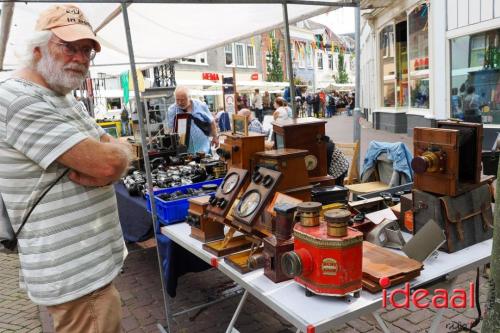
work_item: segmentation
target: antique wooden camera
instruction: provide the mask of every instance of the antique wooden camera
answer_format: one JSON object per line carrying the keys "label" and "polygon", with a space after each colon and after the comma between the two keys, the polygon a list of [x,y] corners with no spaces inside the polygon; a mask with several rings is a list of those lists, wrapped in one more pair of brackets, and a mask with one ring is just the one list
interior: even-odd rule
{"label": "antique wooden camera", "polygon": [[[223,229],[225,224],[230,225],[230,222],[227,218],[231,208],[236,200],[242,189],[248,183],[249,175],[247,170],[236,168],[230,168],[223,181],[217,190],[215,194],[208,199],[207,213],[207,217],[215,222]],[[211,242],[203,245],[205,250],[219,257],[250,248],[252,243],[243,235],[233,237],[234,233],[234,229],[230,229],[223,240]]]}
{"label": "antique wooden camera", "polygon": [[230,133],[231,132],[223,132],[226,137],[225,140],[216,151],[219,156],[227,162],[228,168],[234,167],[249,170],[253,168],[252,162],[253,156],[256,152],[264,151],[265,149],[264,143],[265,139],[265,135],[253,132],[249,132],[248,136],[244,136]]}
{"label": "antique wooden camera", "polygon": [[291,279],[292,278],[285,275],[281,267],[282,263],[281,259],[283,254],[293,250],[294,248],[294,242],[292,237],[292,233],[294,224],[294,213],[296,209],[296,206],[289,204],[275,205],[276,218],[273,221],[273,235],[269,237],[264,238],[264,248],[263,252],[264,258],[264,275],[276,283]]}
{"label": "antique wooden camera", "polygon": [[447,121],[440,121],[437,128],[414,128],[414,157],[411,163],[412,168],[415,172],[414,183],[414,188],[431,193],[454,196],[467,192],[479,186],[481,174],[482,124]]}
{"label": "antique wooden camera", "polygon": [[320,183],[323,185],[333,185],[334,181],[332,177],[328,175],[326,140],[325,133],[325,127],[326,121],[313,118],[297,118],[273,123],[273,130],[276,149],[285,148],[306,149],[309,153],[305,157],[304,156],[310,184]]}
{"label": "antique wooden camera", "polygon": [[186,221],[191,227],[191,232],[190,236],[204,243],[224,238],[224,225],[216,222],[207,217],[207,208],[209,204],[209,196],[198,197],[189,199],[189,205],[188,214]]}
{"label": "antique wooden camera", "polygon": [[256,165],[281,172],[283,175],[281,180],[276,189],[276,191],[304,201],[311,201],[311,195],[312,185],[309,184],[308,175],[304,159],[308,153],[306,150],[296,149],[288,149],[281,149],[258,152],[255,155]]}
{"label": "antique wooden camera", "polygon": [[248,233],[252,233],[254,226],[273,194],[281,179],[282,175],[280,172],[261,167],[254,171],[251,178],[251,182],[241,197],[239,202],[232,212],[233,220],[232,225],[241,230]]}
{"label": "antique wooden camera", "polygon": [[324,221],[314,226],[306,226],[301,223],[296,224],[294,228],[294,251],[287,252],[282,257],[282,268],[285,275],[294,278],[296,282],[300,284],[306,288],[306,295],[310,296],[314,294],[333,296],[345,296],[352,293],[357,298],[362,287],[363,234],[347,226],[351,214],[348,210],[338,209],[332,209],[324,213]]}
{"label": "antique wooden camera", "polygon": [[238,168],[232,168],[227,172],[226,176],[214,195],[209,200],[210,205],[207,210],[209,217],[221,223],[224,223],[225,218],[241,190],[246,184],[248,179],[249,171]]}

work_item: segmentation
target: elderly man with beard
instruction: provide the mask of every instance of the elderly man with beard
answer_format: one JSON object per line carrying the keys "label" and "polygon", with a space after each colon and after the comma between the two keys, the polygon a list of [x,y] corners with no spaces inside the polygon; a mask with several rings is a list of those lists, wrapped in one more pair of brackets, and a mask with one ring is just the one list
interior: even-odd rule
{"label": "elderly man with beard", "polygon": [[[13,230],[18,229],[23,218],[50,185],[56,183],[36,206],[18,237],[18,245],[20,264],[20,284],[34,303],[46,306],[53,319],[56,332],[121,332],[121,306],[120,297],[112,282],[120,272],[127,253],[118,218],[115,194],[111,184],[120,178],[129,164],[130,150],[128,145],[117,142],[103,131],[89,116],[83,104],[77,102],[70,92],[81,85],[88,71],[90,62],[101,47],[86,18],[78,7],[71,5],[56,5],[42,13],[25,51],[20,57],[24,66],[0,85],[0,190]],[[69,170],[63,178],[56,180]]]}
{"label": "elderly man with beard", "polygon": [[[189,143],[187,151],[194,154],[194,153],[201,152],[210,153],[211,144],[215,146],[219,144],[215,119],[204,102],[191,98],[188,87],[178,86],[174,93],[175,103],[169,106],[167,113],[167,120],[168,126],[171,131],[174,131],[176,127],[177,115],[188,113],[191,117],[189,134]],[[212,140],[208,139],[212,136]]]}

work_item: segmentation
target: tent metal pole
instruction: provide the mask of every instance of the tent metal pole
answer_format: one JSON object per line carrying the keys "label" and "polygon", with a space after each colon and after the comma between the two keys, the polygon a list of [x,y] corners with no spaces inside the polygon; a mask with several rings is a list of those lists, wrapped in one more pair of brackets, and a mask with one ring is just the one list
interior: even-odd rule
{"label": "tent metal pole", "polygon": [[12,19],[14,10],[14,2],[6,2],[2,4],[1,15],[0,38],[0,70],[4,69],[3,68],[3,64],[8,41],[11,27],[12,23]]}
{"label": "tent metal pole", "polygon": [[297,118],[297,112],[295,102],[295,88],[293,70],[293,65],[291,53],[291,46],[289,26],[288,15],[287,1],[285,0],[283,4],[282,3],[285,35],[285,52],[286,64],[290,86],[289,87],[290,97],[291,101],[292,115],[293,118]]}
{"label": "tent metal pole", "polygon": [[[314,0],[310,1],[306,0],[128,0],[130,1],[123,0],[72,0],[71,3],[122,3],[125,1],[129,4],[132,3],[140,3],[163,4],[161,3],[180,4],[282,4],[286,3],[296,5],[306,5],[334,7],[354,7],[358,6],[358,2],[354,1],[349,2],[345,2]],[[0,0],[0,2],[17,2],[28,3],[32,2],[43,3],[67,3],[69,0]]]}
{"label": "tent metal pole", "polygon": [[[355,106],[353,116],[354,116],[353,123],[353,142],[361,142],[361,129],[360,120],[361,116],[360,105],[360,58],[361,55],[360,48],[360,0],[358,0],[358,5],[355,9],[355,66],[356,70],[355,79]],[[358,170],[360,167],[360,156],[358,153],[357,160]]]}
{"label": "tent metal pole", "polygon": [[[141,101],[141,95],[140,95],[133,48],[129,20],[126,2],[121,2],[123,16],[128,49],[134,87],[135,98],[138,114],[139,126],[141,138],[141,144],[143,153],[147,184],[151,209],[152,220],[155,238],[158,231],[156,221],[157,212],[155,202],[150,163],[146,138],[146,133],[144,123],[145,114],[144,105]],[[170,318],[170,310],[166,293],[162,262],[158,246],[156,246],[158,263],[159,267],[162,290],[166,315],[167,331],[170,332],[171,325]]]}

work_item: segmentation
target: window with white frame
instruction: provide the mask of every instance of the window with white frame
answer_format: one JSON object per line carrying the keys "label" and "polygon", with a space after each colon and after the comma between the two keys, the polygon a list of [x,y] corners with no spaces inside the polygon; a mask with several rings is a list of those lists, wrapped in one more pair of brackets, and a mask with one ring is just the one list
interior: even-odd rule
{"label": "window with white frame", "polygon": [[323,52],[319,51],[318,50],[316,54],[317,58],[317,65],[318,69],[323,69]]}
{"label": "window with white frame", "polygon": [[300,45],[299,43],[298,56],[298,67],[301,68],[305,68],[306,66],[306,61],[307,55],[304,48],[305,46],[302,42]]}
{"label": "window with white frame", "polygon": [[306,64],[307,68],[312,69],[314,66],[313,57],[314,51],[310,48],[309,47],[308,51],[304,52],[306,53],[305,58],[306,60]]}
{"label": "window with white frame", "polygon": [[225,65],[228,66],[234,66],[234,59],[233,44],[229,44],[224,47],[225,60]]}
{"label": "window with white frame", "polygon": [[246,53],[247,67],[254,68],[256,67],[255,51],[255,47],[252,45],[246,45]]}
{"label": "window with white frame", "polygon": [[240,43],[235,43],[235,58],[236,66],[239,67],[244,67],[246,66],[245,55],[245,50],[244,52],[245,45]]}
{"label": "window with white frame", "polygon": [[192,56],[184,57],[180,59],[180,63],[183,64],[202,65],[208,65],[207,62],[207,52],[203,52]]}
{"label": "window with white frame", "polygon": [[335,69],[334,68],[334,64],[333,57],[332,53],[328,53],[328,68],[331,70]]}

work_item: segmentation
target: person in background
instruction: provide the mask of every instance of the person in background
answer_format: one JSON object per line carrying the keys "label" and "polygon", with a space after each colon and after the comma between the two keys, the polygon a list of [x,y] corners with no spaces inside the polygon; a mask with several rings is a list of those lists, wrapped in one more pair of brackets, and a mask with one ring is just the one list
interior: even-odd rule
{"label": "person in background", "polygon": [[282,97],[278,97],[275,99],[274,106],[275,110],[273,114],[273,117],[275,121],[281,121],[285,120],[289,118],[289,111],[288,109],[286,100]]}
{"label": "person in background", "polygon": [[[218,142],[217,131],[215,121],[206,104],[196,99],[191,99],[188,88],[183,86],[178,86],[174,93],[175,99],[175,103],[169,106],[167,113],[168,128],[172,131],[175,129],[175,124],[178,113],[191,113],[191,120],[190,135],[188,152],[193,154],[201,151],[209,154],[211,145],[218,146],[219,140]],[[208,138],[212,136],[212,141]]]}
{"label": "person in background", "polygon": [[120,179],[128,168],[132,154],[130,144],[115,139],[109,135],[90,118],[83,105],[75,100],[71,92],[80,87],[88,74],[90,63],[102,48],[88,20],[78,6],[67,4],[58,4],[48,8],[40,14],[33,32],[18,56],[23,66],[8,79],[0,83],[0,163],[1,167],[0,190],[10,222],[15,230],[19,229],[22,220],[49,186],[62,178],[37,205],[18,237],[21,288],[26,289],[28,296],[35,304],[44,305],[51,316],[57,333],[84,333],[102,331],[113,333],[121,332],[122,310],[120,296],[113,282],[122,269],[127,253],[120,225],[115,192],[112,184]]}
{"label": "person in background", "polygon": [[310,92],[308,92],[306,96],[305,103],[306,101],[306,107],[307,117],[311,117],[312,115],[314,99],[314,94],[313,94]]}
{"label": "person in background", "polygon": [[257,119],[261,122],[263,121],[263,99],[261,95],[260,94],[259,89],[255,89],[255,93],[253,98],[252,100],[252,104],[254,108],[255,114]]}
{"label": "person in background", "polygon": [[216,123],[218,124],[219,130],[221,132],[223,132],[231,130],[230,121],[230,119],[228,114],[224,109],[223,107],[220,107],[219,110],[215,116]]}
{"label": "person in background", "polygon": [[271,97],[268,91],[265,91],[262,100],[263,108],[265,112],[271,108]]}
{"label": "person in background", "polygon": [[129,134],[129,114],[126,108],[124,107],[122,111],[120,116],[121,120],[122,133],[120,134],[123,136],[128,136]]}
{"label": "person in background", "polygon": [[464,121],[468,122],[481,123],[480,102],[480,97],[475,92],[475,87],[470,85],[467,89],[467,94],[464,98],[463,103],[464,117]]}
{"label": "person in background", "polygon": [[349,162],[341,150],[336,147],[334,142],[328,137],[326,137],[327,141],[327,158],[328,174],[335,179],[335,185],[344,186],[344,178],[347,176],[349,167]]}
{"label": "person in background", "polygon": [[349,102],[347,107],[348,109],[348,116],[352,116],[355,106],[355,96],[353,93],[352,97],[349,98]]}
{"label": "person in background", "polygon": [[248,95],[246,94],[242,94],[241,98],[241,102],[242,108],[248,108],[249,106],[249,102]]}
{"label": "person in background", "polygon": [[322,90],[320,90],[318,94],[320,102],[320,109],[321,117],[325,118],[326,102],[326,95],[324,91]]}
{"label": "person in background", "polygon": [[249,109],[245,108],[243,109],[238,111],[238,115],[244,116],[247,117],[248,121],[248,131],[253,132],[261,134],[269,134],[263,128],[262,124],[253,114]]}
{"label": "person in background", "polygon": [[317,93],[315,93],[313,99],[313,108],[314,116],[317,118],[319,118],[320,107],[321,107],[319,94]]}

